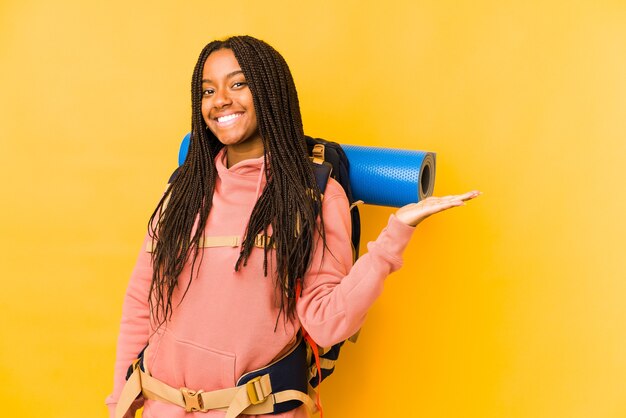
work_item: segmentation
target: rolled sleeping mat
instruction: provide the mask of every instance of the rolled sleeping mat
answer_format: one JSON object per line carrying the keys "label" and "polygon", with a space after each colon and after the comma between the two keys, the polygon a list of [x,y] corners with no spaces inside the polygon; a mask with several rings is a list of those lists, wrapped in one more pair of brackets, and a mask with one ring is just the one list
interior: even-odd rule
{"label": "rolled sleeping mat", "polygon": [[365,146],[347,145],[341,144],[350,164],[350,181],[354,198],[373,205],[400,207],[410,203],[414,203],[432,195],[434,188],[436,161],[436,154],[431,152]]}
{"label": "rolled sleeping mat", "polygon": [[[434,189],[436,154],[431,152],[365,146],[347,145],[341,144],[342,148],[346,154],[350,165],[350,181],[354,199],[361,200],[367,204],[396,207],[400,207],[410,203],[414,203],[432,195]],[[190,132],[184,138],[181,144],[178,157],[178,164],[182,165],[187,155],[190,139]]]}

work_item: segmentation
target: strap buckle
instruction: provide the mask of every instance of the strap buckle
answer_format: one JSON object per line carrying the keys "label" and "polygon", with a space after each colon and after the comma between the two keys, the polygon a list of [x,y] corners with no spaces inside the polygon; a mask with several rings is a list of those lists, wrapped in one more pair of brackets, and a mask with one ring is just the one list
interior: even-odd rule
{"label": "strap buckle", "polygon": [[203,392],[202,390],[194,391],[188,388],[181,388],[180,390],[182,394],[185,405],[185,410],[188,412],[199,411],[203,412],[207,412],[209,410],[204,408],[204,403],[201,395]]}
{"label": "strap buckle", "polygon": [[317,143],[319,144],[315,144],[312,150],[312,156],[310,157],[312,161],[316,164],[323,164],[323,163],[325,159],[325,146],[322,144]]}
{"label": "strap buckle", "polygon": [[265,401],[265,400],[269,394],[265,394],[261,382],[261,376],[257,376],[246,383],[246,388],[249,399],[252,405],[256,405],[261,403]]}

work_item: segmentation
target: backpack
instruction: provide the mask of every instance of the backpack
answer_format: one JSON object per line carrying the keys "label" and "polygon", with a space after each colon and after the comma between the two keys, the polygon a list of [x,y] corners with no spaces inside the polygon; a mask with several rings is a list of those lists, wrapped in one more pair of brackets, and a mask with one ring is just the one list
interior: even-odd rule
{"label": "backpack", "polygon": [[[351,223],[352,227],[351,236],[351,242],[354,262],[359,257],[360,228],[360,216],[357,205],[362,202],[354,199],[350,182],[349,167],[349,161],[342,147],[337,143],[319,138],[305,136],[307,148],[313,170],[320,192],[324,193],[330,177],[336,180],[342,187],[348,199],[350,206]],[[316,391],[317,405],[320,410],[318,387],[322,381],[334,372],[335,363],[339,356],[340,350],[345,341],[340,342],[330,347],[320,347],[303,330],[303,334],[308,344],[307,364],[307,379],[310,386]],[[189,144],[188,135],[183,141],[179,155],[179,164],[184,162]],[[173,182],[179,171],[180,166],[172,174],[168,182]],[[347,340],[356,343],[359,331]],[[300,289],[296,288],[296,295],[300,294]]]}
{"label": "backpack", "polygon": [[[349,174],[349,161],[344,151],[338,143],[333,142],[322,139],[305,136],[307,147],[315,177],[321,193],[325,192],[329,177],[334,178],[342,187],[348,199],[350,206],[351,221],[352,229],[351,234],[353,261],[357,260],[359,253],[360,231],[360,216],[357,205],[363,202],[355,202],[352,192]],[[302,329],[303,337],[307,343],[308,354],[307,359],[308,363],[307,376],[308,382],[314,393],[308,394],[315,397],[317,407],[323,416],[319,393],[319,387],[322,381],[334,372],[336,362],[339,356],[340,350],[345,341],[340,342],[330,347],[321,347],[307,334],[306,330]],[[301,292],[301,281],[296,288],[296,302]],[[360,330],[348,339],[356,343]]]}

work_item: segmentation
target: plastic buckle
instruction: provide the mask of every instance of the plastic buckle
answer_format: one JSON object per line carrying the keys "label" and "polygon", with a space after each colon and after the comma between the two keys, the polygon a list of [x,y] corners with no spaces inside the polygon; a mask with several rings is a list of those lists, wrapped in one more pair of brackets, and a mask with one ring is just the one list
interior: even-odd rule
{"label": "plastic buckle", "polygon": [[191,390],[187,388],[181,388],[180,390],[183,395],[185,406],[185,410],[188,412],[199,411],[203,412],[207,412],[209,410],[204,409],[204,404],[201,395],[203,392],[202,390],[196,391]]}
{"label": "plastic buckle", "polygon": [[[251,404],[256,405],[264,402],[267,397],[263,392],[260,382],[262,376],[257,376],[246,383],[246,388],[248,396],[250,400]],[[261,394],[261,396],[258,395]]]}
{"label": "plastic buckle", "polygon": [[[325,146],[322,144],[315,144],[312,150],[312,154],[314,162],[320,164],[324,161],[325,157]],[[320,161],[322,162],[318,162],[318,160]]]}

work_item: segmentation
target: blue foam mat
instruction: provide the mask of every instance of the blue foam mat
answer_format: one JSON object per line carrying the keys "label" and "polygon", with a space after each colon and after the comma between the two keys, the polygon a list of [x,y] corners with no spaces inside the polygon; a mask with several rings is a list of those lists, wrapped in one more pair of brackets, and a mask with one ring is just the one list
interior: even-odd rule
{"label": "blue foam mat", "polygon": [[[436,154],[431,152],[365,146],[347,145],[341,144],[350,162],[350,180],[354,198],[368,204],[384,206],[399,207],[416,202],[432,195],[434,188],[436,161]],[[184,138],[181,144],[178,157],[179,165],[182,165],[186,157],[190,141],[190,132]]]}
{"label": "blue foam mat", "polygon": [[436,154],[431,152],[364,146],[342,145],[350,163],[350,180],[354,197],[368,204],[384,206],[399,207],[416,202],[432,195],[434,189]]}

